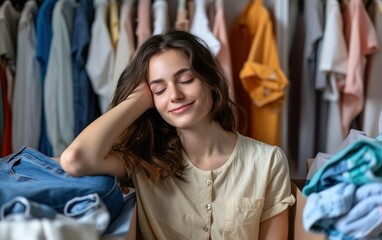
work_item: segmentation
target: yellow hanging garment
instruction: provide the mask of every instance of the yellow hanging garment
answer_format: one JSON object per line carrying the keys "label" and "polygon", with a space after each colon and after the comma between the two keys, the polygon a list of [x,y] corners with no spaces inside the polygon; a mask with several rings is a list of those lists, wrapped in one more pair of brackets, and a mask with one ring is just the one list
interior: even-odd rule
{"label": "yellow hanging garment", "polygon": [[241,17],[241,22],[246,25],[251,36],[253,36],[249,54],[240,72],[240,78],[242,86],[248,95],[251,102],[248,106],[247,110],[249,114],[248,119],[248,135],[260,141],[273,145],[280,145],[280,137],[281,111],[284,100],[285,90],[289,83],[280,66],[278,52],[273,31],[273,26],[271,18],[268,11],[260,0],[249,3]]}

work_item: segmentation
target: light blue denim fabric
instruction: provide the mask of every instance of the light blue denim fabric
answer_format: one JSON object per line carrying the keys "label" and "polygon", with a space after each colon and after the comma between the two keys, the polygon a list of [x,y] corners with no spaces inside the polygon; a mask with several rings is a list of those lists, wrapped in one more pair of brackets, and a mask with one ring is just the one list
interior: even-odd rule
{"label": "light blue denim fabric", "polygon": [[347,214],[342,217],[338,219],[335,225],[336,229],[345,235],[352,237],[356,239],[382,239],[382,183],[372,183],[361,186],[356,191],[356,192],[353,206]]}
{"label": "light blue denim fabric", "polygon": [[57,213],[54,209],[47,205],[34,202],[30,201],[26,198],[21,196],[18,196],[0,206],[0,220],[13,219],[31,219],[36,218],[40,219],[43,218],[54,219]]}
{"label": "light blue denim fabric", "polygon": [[67,221],[75,221],[79,223],[93,224],[99,233],[104,233],[110,222],[110,215],[106,207],[100,198],[98,194],[90,194],[82,197],[76,197],[68,201],[64,208],[63,214],[57,213],[55,209],[47,205],[31,201],[24,197],[20,196],[16,197],[10,201],[0,206],[0,220],[5,220],[10,221],[14,220],[21,221],[19,220],[42,219],[59,219]]}
{"label": "light blue denim fabric", "polygon": [[347,213],[351,208],[353,204],[353,200],[356,188],[354,184],[343,183],[339,183],[327,189],[317,193],[313,193],[309,195],[305,206],[303,210],[303,224],[306,231],[322,233],[327,233],[330,231],[334,231],[333,226],[337,218]]}
{"label": "light blue denim fabric", "polygon": [[122,210],[120,214],[116,220],[106,229],[105,234],[105,235],[118,236],[125,236],[129,230],[132,220],[132,216],[133,214],[136,201],[136,197],[135,190],[131,188],[129,194],[125,195],[124,196],[124,205]]}
{"label": "light blue denim fabric", "polygon": [[83,196],[74,198],[68,201],[64,208],[63,213],[66,216],[74,219],[82,223],[94,224],[99,232],[102,233],[106,230],[110,222],[110,215],[106,207],[100,198],[98,194],[94,193]]}
{"label": "light blue denim fabric", "polygon": [[319,192],[337,184],[338,183],[343,182],[352,183],[356,185],[361,185],[373,182],[382,182],[382,143],[378,141],[359,140],[350,145],[346,148],[332,157],[324,166],[320,168],[309,182],[303,189],[302,193],[307,196],[314,192]]}
{"label": "light blue denim fabric", "polygon": [[50,158],[39,152],[30,148],[22,148],[19,152],[0,159],[0,206],[18,196],[23,196],[32,201],[50,206],[59,213],[63,213],[65,207],[68,202],[76,197],[85,196],[89,194],[97,193],[107,208],[110,214],[111,222],[117,217],[121,210],[123,205],[123,196],[115,178],[107,175],[97,176],[73,177],[64,172],[60,165]]}

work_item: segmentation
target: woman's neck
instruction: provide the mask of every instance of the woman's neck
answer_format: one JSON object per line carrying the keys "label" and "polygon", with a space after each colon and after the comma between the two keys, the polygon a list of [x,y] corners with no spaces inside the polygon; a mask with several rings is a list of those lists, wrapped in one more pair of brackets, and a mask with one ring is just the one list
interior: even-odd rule
{"label": "woman's neck", "polygon": [[226,131],[216,122],[211,122],[208,126],[200,127],[197,129],[185,129],[179,130],[180,137],[185,152],[187,156],[194,165],[199,168],[205,170],[211,170],[216,169],[224,164],[229,158],[236,144],[237,139],[237,135],[234,133]]}

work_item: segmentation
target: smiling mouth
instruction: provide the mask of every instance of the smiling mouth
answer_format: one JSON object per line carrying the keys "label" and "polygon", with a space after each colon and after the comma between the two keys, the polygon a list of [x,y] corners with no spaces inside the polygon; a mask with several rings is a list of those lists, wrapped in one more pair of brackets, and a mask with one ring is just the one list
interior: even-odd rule
{"label": "smiling mouth", "polygon": [[181,111],[185,110],[195,102],[191,102],[191,103],[183,105],[177,108],[170,110],[169,109],[169,113],[174,113],[183,112]]}

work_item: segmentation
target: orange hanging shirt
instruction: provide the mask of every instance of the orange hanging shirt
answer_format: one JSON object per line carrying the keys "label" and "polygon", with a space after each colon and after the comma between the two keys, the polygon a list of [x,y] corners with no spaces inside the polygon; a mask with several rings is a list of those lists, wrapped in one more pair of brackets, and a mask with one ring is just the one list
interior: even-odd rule
{"label": "orange hanging shirt", "polygon": [[[246,121],[248,124],[248,131],[244,134],[261,141],[273,145],[280,145],[280,139],[281,110],[285,92],[288,82],[280,66],[277,48],[274,36],[272,22],[268,10],[263,6],[262,1],[257,0],[249,3],[240,16],[233,31],[237,31],[232,36],[232,45],[248,46],[248,43],[243,43],[239,40],[244,39],[250,42],[250,49],[247,49],[248,54],[239,74],[241,87],[238,91],[243,91],[240,93],[236,92],[237,103],[243,106],[248,113]],[[235,50],[236,49],[232,49],[233,55]],[[243,54],[243,49],[239,50]],[[233,57],[232,62],[236,61]]]}

